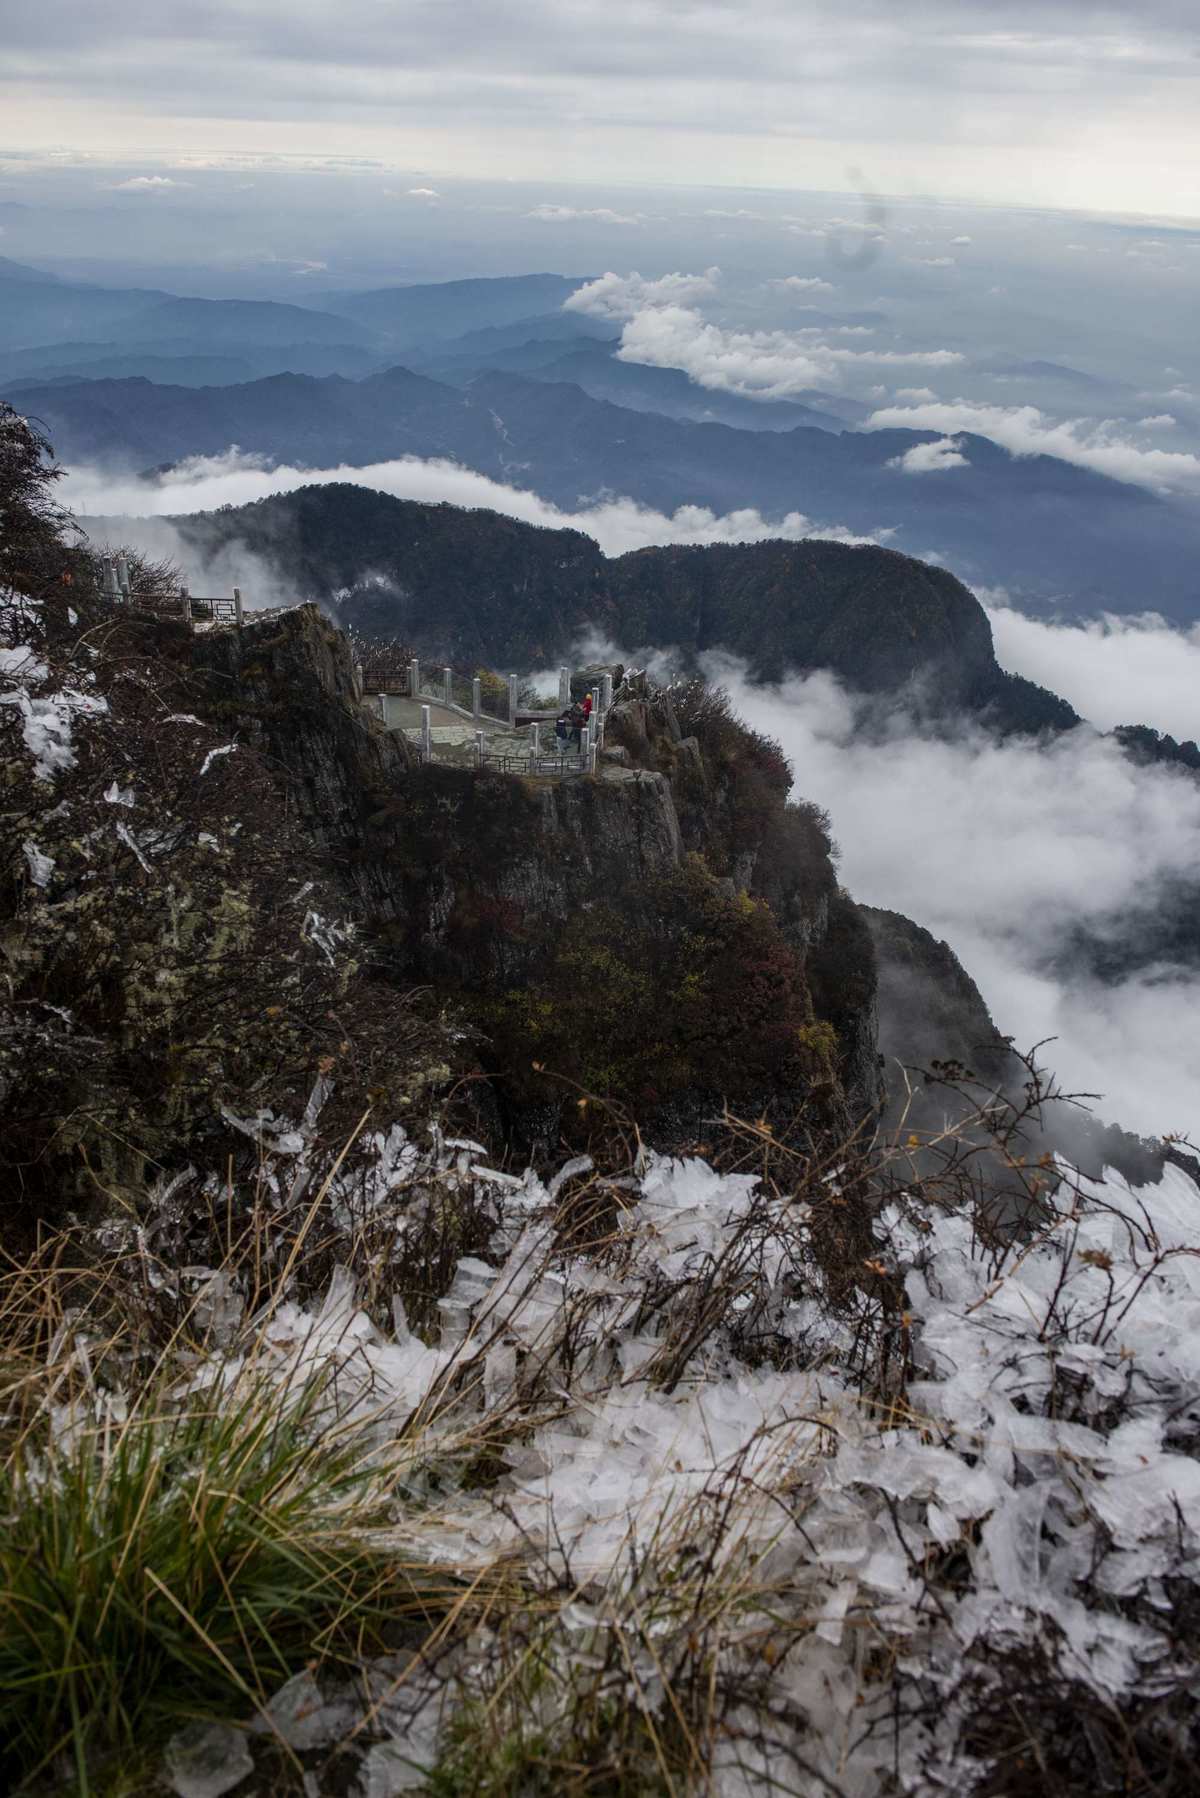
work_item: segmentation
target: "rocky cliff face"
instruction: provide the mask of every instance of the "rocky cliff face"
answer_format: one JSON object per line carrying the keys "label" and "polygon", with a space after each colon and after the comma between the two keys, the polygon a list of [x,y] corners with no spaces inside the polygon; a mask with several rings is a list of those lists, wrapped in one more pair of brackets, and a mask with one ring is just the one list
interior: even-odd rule
{"label": "rocky cliff face", "polygon": [[878,546],[815,541],[649,548],[610,559],[579,531],[539,529],[492,513],[405,501],[354,486],[321,485],[230,511],[176,519],[174,525],[199,558],[235,545],[264,560],[294,592],[339,605],[345,622],[361,632],[409,640],[419,651],[492,666],[545,667],[568,657],[583,633],[598,630],[628,650],[656,647],[677,652],[684,663],[715,648],[744,658],[754,678],[776,678],[790,670],[828,668],[854,688],[874,694],[903,693],[910,702],[986,713],[1007,729],[1068,728],[1078,720],[1066,703],[997,667],[987,617],[973,595],[950,572]]}
{"label": "rocky cliff face", "polygon": [[[869,906],[857,910],[873,941],[878,972],[878,1044],[886,1086],[883,1120],[886,1129],[932,1137],[970,1115],[994,1093],[1018,1109],[1024,1104],[1031,1071],[995,1023],[978,988],[948,944],[902,914]],[[1023,1148],[1032,1156],[1045,1152],[1064,1155],[1090,1177],[1100,1177],[1105,1167],[1114,1167],[1136,1184],[1160,1178],[1164,1159],[1162,1146],[1146,1142],[1077,1108],[1053,1103],[1041,1107],[1025,1128]]]}
{"label": "rocky cliff face", "polygon": [[337,871],[371,781],[394,781],[410,760],[404,745],[380,737],[350,696],[346,644],[309,608],[245,632],[197,639],[182,627],[111,612],[73,591],[74,602],[8,600],[0,618],[9,683],[0,712],[6,750],[0,936],[6,984],[0,1042],[3,1159],[10,1202],[30,1217],[59,1215],[65,1205],[126,1203],[189,1163],[217,1167],[247,1143],[246,1118],[298,1119],[321,1081],[333,1095],[322,1119],[333,1141],[355,1126],[366,1091],[404,1116],[465,1059],[437,1018],[384,993],[369,977],[370,951]]}
{"label": "rocky cliff face", "polygon": [[703,855],[708,867],[734,891],[743,891],[765,904],[803,967],[816,1012],[836,1033],[839,1081],[852,1111],[859,1115],[876,1107],[883,1093],[875,1037],[875,952],[852,900],[838,887],[828,818],[816,806],[789,799],[792,773],[778,745],[734,721],[723,698],[700,681],[683,682],[670,691],[653,690],[642,676],[631,677],[610,720],[608,738],[622,745],[638,763],[658,768],[668,777],[685,848]]}
{"label": "rocky cliff face", "polygon": [[845,980],[844,911],[822,829],[804,810],[787,806],[770,750],[739,729],[687,731],[646,693],[626,697],[646,749],[596,778],[555,785],[419,762],[404,738],[384,733],[355,697],[349,644],[312,605],[207,636],[97,608],[76,593],[85,615],[51,604],[7,607],[6,665],[24,676],[0,711],[9,762],[0,947],[9,983],[0,1050],[6,1170],[30,1220],[77,1204],[125,1202],[190,1163],[219,1167],[265,1127],[283,1131],[322,1094],[321,1126],[332,1143],[359,1123],[364,1096],[390,1119],[427,1115],[436,1096],[502,1154],[587,1138],[595,1111],[636,1119],[653,1141],[679,1147],[716,1128],[725,1106],[813,1136],[843,1129],[870,1099],[873,971],[868,944],[855,943]]}

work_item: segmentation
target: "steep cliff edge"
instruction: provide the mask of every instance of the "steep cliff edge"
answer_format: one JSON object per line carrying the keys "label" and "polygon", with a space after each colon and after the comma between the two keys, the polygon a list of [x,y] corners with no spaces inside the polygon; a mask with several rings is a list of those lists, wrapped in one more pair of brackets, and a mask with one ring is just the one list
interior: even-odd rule
{"label": "steep cliff edge", "polygon": [[106,608],[76,588],[71,602],[10,600],[3,619],[9,691],[0,712],[8,759],[0,934],[7,989],[0,1055],[6,1169],[15,1206],[31,1221],[69,1206],[127,1204],[191,1164],[213,1167],[244,1154],[264,1128],[285,1132],[319,1101],[323,1141],[348,1140],[363,1115],[425,1121],[433,1105],[486,1136],[493,1154],[587,1142],[596,1115],[629,1117],[663,1147],[684,1146],[717,1128],[726,1105],[809,1140],[843,1130],[869,1098],[847,1045],[869,1039],[873,966],[860,958],[861,1005],[821,976],[840,902],[825,835],[749,775],[762,745],[743,732],[745,768],[738,772],[734,724],[723,751],[649,728],[671,769],[611,765],[601,777],[555,784],[419,762],[403,737],[383,732],[355,698],[349,643],[312,605],[206,635]]}
{"label": "steep cliff edge", "polygon": [[9,1211],[33,1221],[81,1204],[128,1205],[190,1164],[218,1168],[256,1137],[246,1119],[297,1120],[320,1094],[324,1140],[336,1144],[353,1132],[368,1093],[397,1118],[428,1107],[428,1094],[468,1061],[437,1015],[400,1001],[370,977],[370,952],[337,878],[337,851],[360,807],[364,782],[394,780],[410,760],[405,746],[372,731],[360,708],[348,701],[350,670],[344,644],[309,608],[246,633],[246,682],[213,671],[213,647],[180,626],[110,611],[77,589],[39,600],[10,596],[0,609],[6,688],[0,695],[6,797],[0,844],[0,956],[6,981],[0,1035],[1,1156]]}
{"label": "steep cliff edge", "polygon": [[[864,905],[857,909],[874,943],[878,976],[878,1041],[887,1093],[883,1114],[884,1129],[932,1137],[970,1115],[988,1094],[1001,1095],[1018,1109],[1024,1104],[1031,1071],[995,1023],[976,984],[948,944],[903,914]],[[1106,1167],[1115,1168],[1136,1184],[1159,1179],[1165,1161],[1163,1145],[1145,1141],[1072,1105],[1047,1105],[1025,1126],[1025,1152],[1063,1154],[1090,1177],[1099,1177]]]}
{"label": "steep cliff edge", "polygon": [[[313,735],[300,674],[323,659],[337,634],[311,612],[300,642],[287,621],[199,640],[197,652],[225,706],[248,705],[247,722],[302,785],[301,803],[390,981],[428,985],[478,1028],[480,1054],[509,1136],[523,1150],[577,1124],[580,1096],[624,1109],[659,1142],[696,1141],[726,1107],[768,1113],[783,1127],[845,1128],[878,1098],[873,1016],[874,962],[866,935],[847,935],[848,903],[838,890],[827,829],[814,809],[786,803],[791,774],[777,746],[749,732],[697,682],[680,697],[687,737],[670,698],[643,682],[621,688],[611,719],[610,740],[626,749],[623,765],[604,764],[600,778],[558,784],[416,762],[406,744],[401,778],[387,778],[357,738],[349,749],[355,784],[349,792],[331,753],[329,720]],[[344,648],[339,699],[349,690]]]}

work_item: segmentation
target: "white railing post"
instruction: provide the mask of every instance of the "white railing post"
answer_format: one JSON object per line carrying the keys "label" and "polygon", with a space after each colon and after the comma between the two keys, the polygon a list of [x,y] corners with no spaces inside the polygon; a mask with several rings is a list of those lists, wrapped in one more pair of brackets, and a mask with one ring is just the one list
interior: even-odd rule
{"label": "white railing post", "polygon": [[540,740],[540,723],[534,720],[531,727],[532,735],[532,757],[536,763],[541,753]]}
{"label": "white railing post", "polygon": [[560,667],[559,674],[559,690],[558,701],[560,710],[566,709],[570,702],[570,669],[566,667]]}
{"label": "white railing post", "polygon": [[421,705],[421,735],[420,739],[422,760],[429,763],[432,759],[431,712],[429,704]]}
{"label": "white railing post", "polygon": [[120,592],[112,559],[105,556],[102,563],[103,577],[103,591],[106,597],[113,598],[120,598]]}
{"label": "white railing post", "polygon": [[475,733],[475,739],[477,762],[478,766],[482,768],[484,760],[485,750],[485,733],[481,730]]}
{"label": "white railing post", "polygon": [[[241,629],[244,621],[243,602],[240,587],[234,585],[233,592],[235,611],[236,628]],[[362,671],[359,665],[360,687]]]}
{"label": "white railing post", "polygon": [[118,585],[126,601],[130,599],[131,587],[127,558],[123,554],[118,556],[116,564],[116,574]]}
{"label": "white railing post", "polygon": [[360,702],[363,700],[364,680],[362,664],[356,660],[352,667],[352,682],[355,699]]}
{"label": "white railing post", "polygon": [[511,673],[507,676],[508,692],[508,719],[510,726],[515,726],[517,713],[518,687],[518,677]]}
{"label": "white railing post", "polygon": [[409,682],[409,697],[415,701],[418,697],[420,689],[420,673],[418,660],[415,658],[410,661],[408,666]]}
{"label": "white railing post", "polygon": [[183,620],[190,624],[192,619],[191,597],[187,586],[182,586],[179,593],[180,609]]}
{"label": "white railing post", "polygon": [[477,721],[482,715],[482,694],[481,681],[479,677],[473,677],[472,682],[472,714]]}
{"label": "white railing post", "polygon": [[591,691],[592,703],[592,711],[591,715],[594,719],[598,719],[600,712],[600,688],[598,685],[593,687]]}
{"label": "white railing post", "polygon": [[446,707],[450,707],[453,701],[453,676],[451,667],[444,667],[442,673],[443,701]]}
{"label": "white railing post", "polygon": [[601,711],[603,716],[611,707],[613,692],[613,678],[611,674],[606,672],[602,677],[601,690]]}

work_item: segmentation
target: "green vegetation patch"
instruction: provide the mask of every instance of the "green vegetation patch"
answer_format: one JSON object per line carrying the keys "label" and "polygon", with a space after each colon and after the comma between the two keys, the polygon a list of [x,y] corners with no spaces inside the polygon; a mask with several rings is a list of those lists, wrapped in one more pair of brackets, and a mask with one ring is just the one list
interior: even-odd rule
{"label": "green vegetation patch", "polygon": [[186,1718],[240,1716],[260,1707],[299,1668],[382,1650],[405,1620],[426,1624],[444,1612],[445,1579],[382,1557],[366,1540],[389,1516],[387,1483],[353,1431],[323,1428],[324,1386],[311,1379],[290,1390],[245,1375],[180,1397],[161,1376],[123,1419],[96,1395],[87,1416],[66,1407],[12,1445],[0,1473],[0,1763],[10,1790],[69,1756],[80,1793],[95,1789],[107,1766],[144,1749]]}

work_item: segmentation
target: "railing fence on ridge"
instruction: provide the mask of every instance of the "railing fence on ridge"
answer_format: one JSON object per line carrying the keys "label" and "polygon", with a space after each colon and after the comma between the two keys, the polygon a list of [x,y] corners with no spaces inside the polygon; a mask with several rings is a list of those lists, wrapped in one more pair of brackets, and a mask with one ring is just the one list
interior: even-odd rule
{"label": "railing fence on ridge", "polygon": [[[481,769],[551,778],[595,772],[613,691],[612,674],[605,672],[591,690],[591,710],[571,751],[556,739],[554,746],[542,743],[542,727],[555,720],[571,705],[572,673],[568,666],[559,667],[557,709],[545,709],[520,705],[520,681],[514,672],[502,677],[465,673],[447,664],[423,674],[419,659],[401,645],[354,642],[353,686],[358,699],[378,698],[380,714],[386,724],[388,697],[406,698],[420,706],[420,727],[414,732],[423,761],[433,760],[434,743],[431,713],[434,706],[478,725],[484,720],[508,727],[507,746],[489,747],[487,730],[475,730],[474,764]],[[175,595],[134,591],[126,556],[102,558],[102,590],[107,601],[153,617],[178,617],[189,625],[229,623],[242,628],[244,612],[241,588],[234,586],[231,596],[193,596],[185,585]],[[510,745],[514,735],[527,735],[527,742],[515,748]]]}
{"label": "railing fence on ridge", "polygon": [[[553,710],[527,707],[520,702],[520,681],[515,673],[494,677],[482,672],[468,672],[445,664],[426,669],[415,655],[395,645],[373,645],[355,644],[364,695],[381,698],[380,711],[386,722],[388,697],[406,697],[415,702],[426,701],[475,721],[484,718],[514,726],[520,721],[551,719],[558,714]],[[570,670],[563,668],[559,675],[559,711],[570,703]]]}
{"label": "railing fence on ridge", "polygon": [[205,623],[229,623],[241,628],[245,620],[241,588],[234,586],[231,596],[194,596],[185,585],[174,594],[133,590],[127,558],[121,555],[102,559],[102,593],[110,603],[127,606],[133,611],[156,617],[177,617],[188,624]]}

